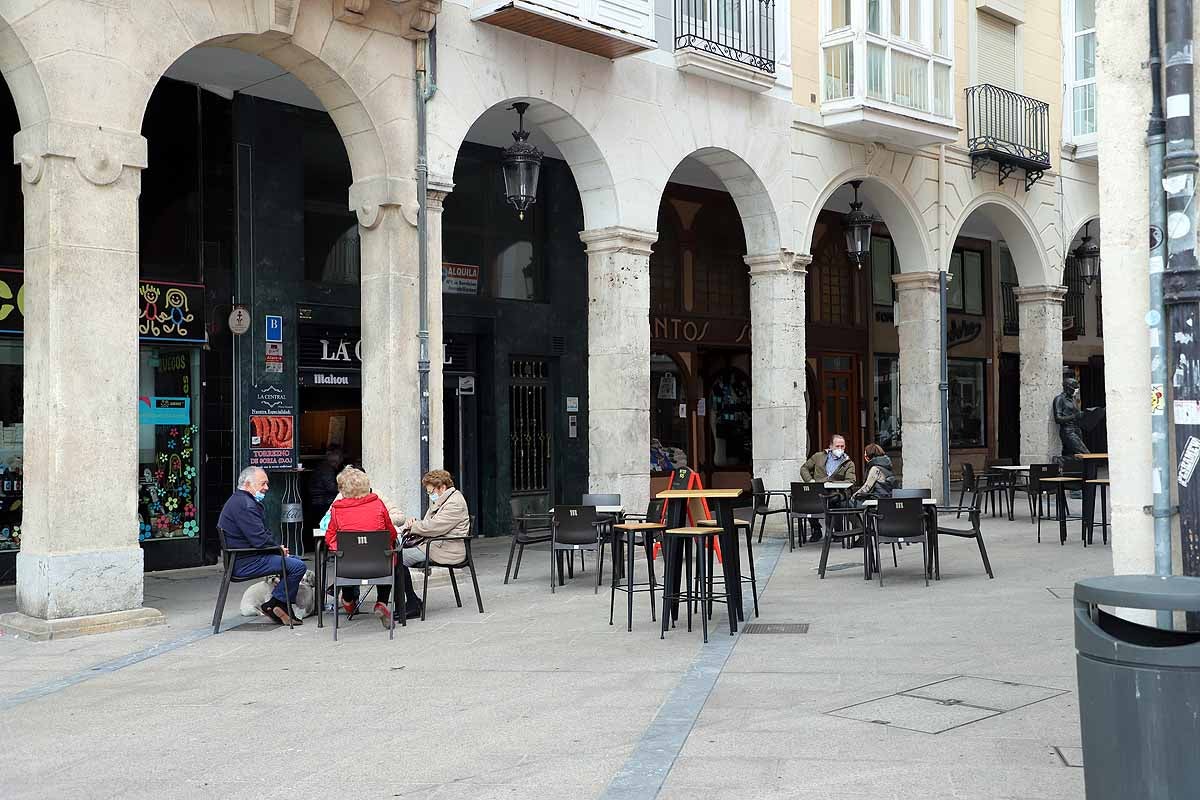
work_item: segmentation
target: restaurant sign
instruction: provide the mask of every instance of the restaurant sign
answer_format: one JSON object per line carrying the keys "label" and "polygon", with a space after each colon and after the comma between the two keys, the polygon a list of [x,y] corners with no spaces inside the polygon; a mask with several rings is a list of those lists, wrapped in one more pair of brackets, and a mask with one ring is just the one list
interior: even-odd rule
{"label": "restaurant sign", "polygon": [[651,338],[655,340],[675,342],[717,344],[749,344],[751,333],[750,323],[743,319],[666,316],[652,316],[651,321]]}

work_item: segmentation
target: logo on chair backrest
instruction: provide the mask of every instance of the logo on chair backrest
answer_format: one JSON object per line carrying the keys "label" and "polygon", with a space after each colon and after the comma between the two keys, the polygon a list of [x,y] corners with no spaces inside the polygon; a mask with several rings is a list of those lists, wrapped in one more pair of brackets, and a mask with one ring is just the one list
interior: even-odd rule
{"label": "logo on chair backrest", "polygon": [[905,506],[903,502],[896,502],[895,507],[897,509],[903,509]]}
{"label": "logo on chair backrest", "polygon": [[359,536],[358,538],[357,536],[357,543],[361,545],[366,545],[367,543],[367,537],[363,536]]}
{"label": "logo on chair backrest", "polygon": [[569,515],[572,517],[576,517],[580,514],[578,514],[578,510],[573,509],[569,511]]}

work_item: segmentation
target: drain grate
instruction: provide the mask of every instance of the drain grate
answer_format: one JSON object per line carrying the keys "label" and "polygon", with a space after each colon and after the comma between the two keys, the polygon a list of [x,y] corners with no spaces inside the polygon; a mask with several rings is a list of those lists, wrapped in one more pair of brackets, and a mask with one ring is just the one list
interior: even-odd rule
{"label": "drain grate", "polygon": [[275,631],[281,628],[286,629],[286,626],[282,626],[272,622],[248,622],[224,630],[223,632],[254,632]]}
{"label": "drain grate", "polygon": [[809,630],[809,623],[750,623],[745,626],[744,633],[749,634],[807,634]]}

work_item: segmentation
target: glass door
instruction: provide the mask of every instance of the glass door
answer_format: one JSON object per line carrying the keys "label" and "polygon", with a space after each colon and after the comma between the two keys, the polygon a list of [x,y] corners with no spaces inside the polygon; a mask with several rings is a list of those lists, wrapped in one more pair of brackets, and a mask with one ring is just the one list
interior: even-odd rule
{"label": "glass door", "polygon": [[200,533],[199,462],[199,351],[195,349],[144,347],[139,355],[141,360],[138,397],[139,421],[138,515],[139,539],[143,542],[197,539]]}
{"label": "glass door", "polygon": [[860,418],[857,357],[849,354],[827,354],[819,358],[820,375],[819,379],[820,391],[819,404],[821,437],[819,442],[814,442],[811,449],[816,450],[827,446],[833,435],[840,435],[846,438],[847,451],[856,462],[861,460]]}

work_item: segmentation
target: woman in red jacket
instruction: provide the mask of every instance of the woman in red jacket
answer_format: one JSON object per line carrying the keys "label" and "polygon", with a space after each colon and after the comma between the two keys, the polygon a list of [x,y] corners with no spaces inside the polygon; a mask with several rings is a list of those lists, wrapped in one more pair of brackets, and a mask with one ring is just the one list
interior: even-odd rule
{"label": "woman in red jacket", "polygon": [[[341,497],[332,504],[330,511],[330,521],[324,538],[330,551],[337,550],[337,536],[339,532],[388,531],[391,548],[395,548],[397,532],[385,503],[375,494],[371,492],[369,478],[362,470],[348,466],[337,475],[337,484]],[[390,612],[387,605],[390,598],[391,586],[377,586],[378,601],[374,605],[374,612],[386,629],[391,626]],[[360,590],[356,587],[342,587],[342,600],[347,614],[353,614],[357,608]]]}

